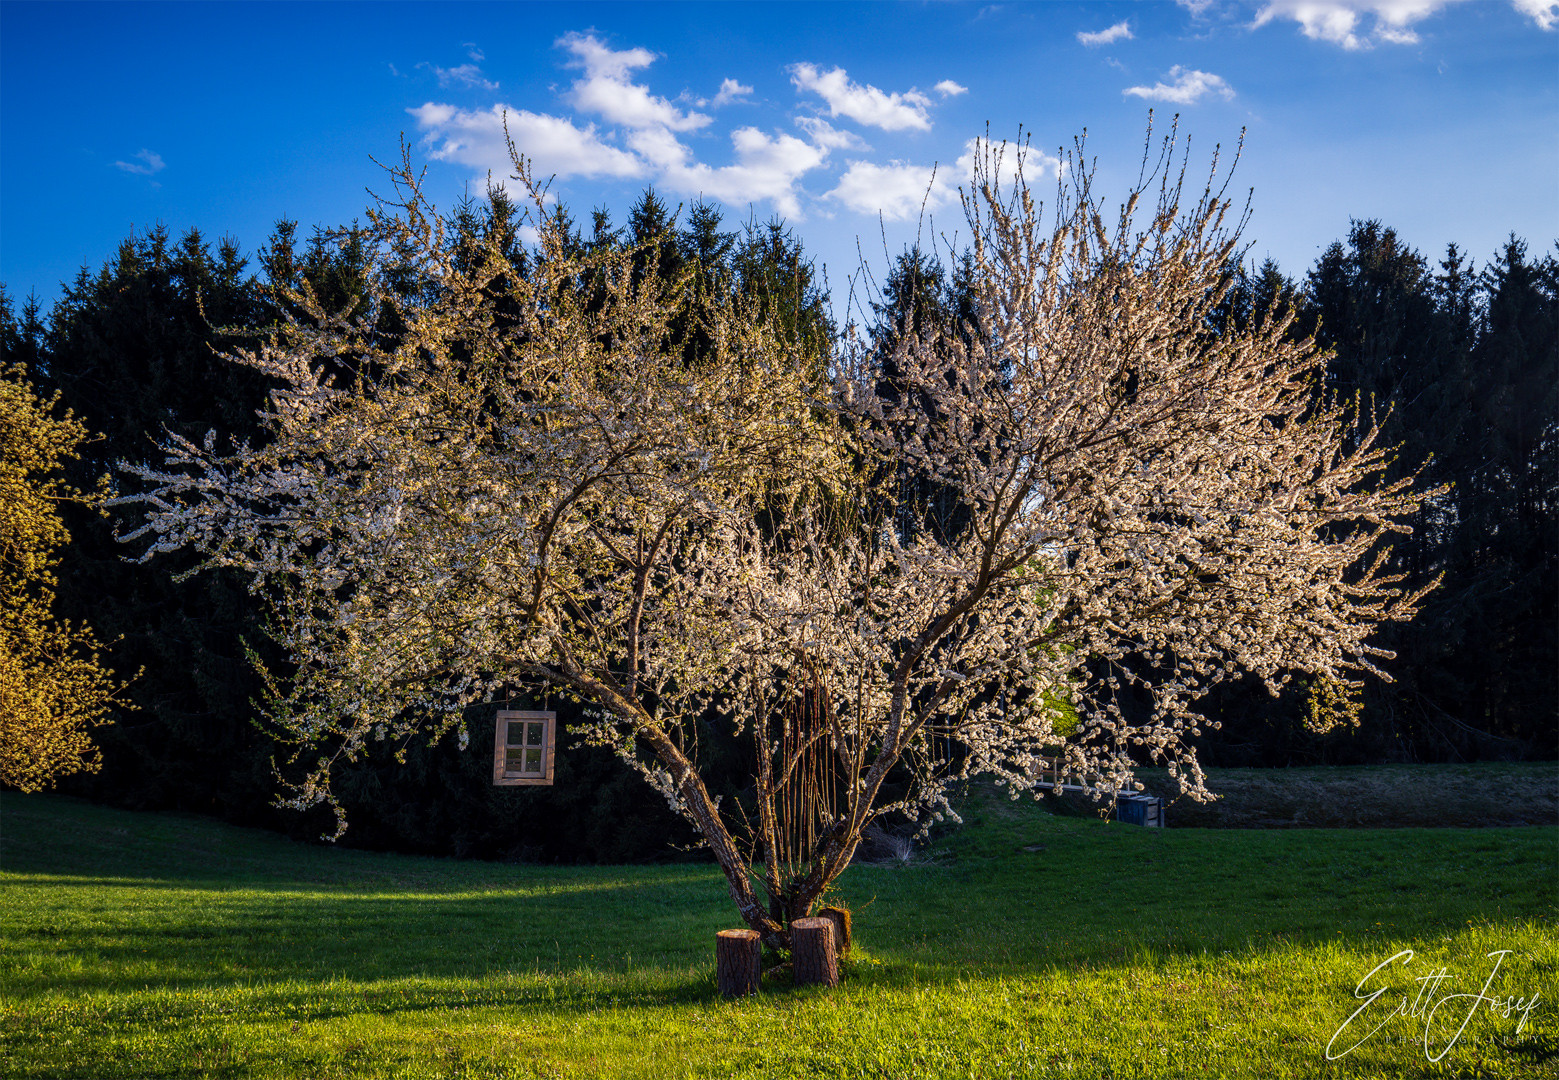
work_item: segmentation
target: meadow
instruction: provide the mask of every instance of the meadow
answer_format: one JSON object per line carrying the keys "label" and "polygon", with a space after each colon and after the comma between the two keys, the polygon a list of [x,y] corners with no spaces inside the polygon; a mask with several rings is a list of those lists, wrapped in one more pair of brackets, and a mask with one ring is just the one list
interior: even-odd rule
{"label": "meadow", "polygon": [[[1559,1061],[1559,827],[1437,828],[1141,829],[978,794],[966,802],[966,824],[905,864],[853,866],[835,898],[854,909],[858,946],[838,990],[794,989],[778,974],[755,999],[723,1001],[713,985],[712,934],[737,923],[716,867],[702,864],[596,867],[461,862],[338,850],[179,815],[119,812],[59,797],[5,795],[0,811],[0,1074],[10,1077],[1229,1077],[1552,1076]],[[1365,987],[1387,991],[1370,1004],[1355,989],[1380,965]]]}

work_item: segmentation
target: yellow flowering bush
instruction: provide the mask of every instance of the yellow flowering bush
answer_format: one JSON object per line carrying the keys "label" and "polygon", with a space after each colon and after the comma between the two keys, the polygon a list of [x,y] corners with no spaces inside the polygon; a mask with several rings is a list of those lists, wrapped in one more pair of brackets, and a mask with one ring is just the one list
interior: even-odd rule
{"label": "yellow flowering bush", "polygon": [[0,784],[28,792],[51,786],[58,776],[100,768],[99,755],[89,736],[90,728],[102,722],[118,688],[98,658],[99,643],[90,628],[54,618],[57,550],[70,540],[57,508],[63,502],[84,497],[61,476],[60,467],[88,436],[86,428],[70,414],[55,419],[56,400],[40,400],[18,364],[0,369]]}

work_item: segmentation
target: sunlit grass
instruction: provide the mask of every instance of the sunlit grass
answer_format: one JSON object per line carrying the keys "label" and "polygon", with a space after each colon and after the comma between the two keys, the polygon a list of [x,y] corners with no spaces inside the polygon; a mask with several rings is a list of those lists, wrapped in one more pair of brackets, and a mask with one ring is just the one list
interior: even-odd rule
{"label": "sunlit grass", "polygon": [[[455,862],[322,849],[186,817],[117,813],[58,798],[5,796],[0,854],[0,1073],[8,1076],[461,1077],[594,1076],[1550,1076],[1559,1058],[1559,946],[1554,929],[1559,888],[1559,829],[1149,831],[980,801],[935,861],[850,870],[838,897],[854,908],[862,948],[838,991],[795,991],[776,979],[757,1000],[723,1002],[712,984],[712,933],[735,922],[714,867],[538,867]],[[1416,955],[1376,980],[1392,987],[1369,1027],[1420,989],[1413,977],[1447,969],[1440,993],[1478,992],[1498,950],[1509,950],[1490,995],[1540,996],[1525,1022],[1480,1011],[1438,1065],[1425,1056],[1423,1018],[1396,1017],[1339,1062],[1325,1060],[1326,1043],[1357,1005],[1352,990],[1369,970],[1407,947]],[[1456,1029],[1436,1024],[1432,1051]]]}

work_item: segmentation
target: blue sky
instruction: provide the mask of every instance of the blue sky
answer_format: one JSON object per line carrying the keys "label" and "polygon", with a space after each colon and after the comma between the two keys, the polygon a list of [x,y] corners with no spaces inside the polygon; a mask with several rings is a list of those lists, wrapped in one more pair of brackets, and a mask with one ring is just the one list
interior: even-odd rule
{"label": "blue sky", "polygon": [[358,219],[384,176],[370,158],[394,159],[404,133],[441,207],[506,171],[499,120],[507,109],[511,131],[579,219],[604,206],[619,220],[647,183],[684,206],[702,196],[724,203],[730,223],[782,214],[828,271],[837,295],[863,252],[877,265],[921,231],[956,237],[962,223],[955,196],[971,138],[1031,132],[1036,154],[1053,154],[1083,130],[1107,192],[1135,177],[1150,107],[1162,126],[1178,111],[1196,161],[1247,134],[1234,188],[1254,188],[1249,254],[1299,277],[1354,218],[1379,218],[1433,259],[1454,239],[1482,263],[1512,230],[1543,252],[1559,238],[1559,0],[1182,0],[1178,3],[476,4],[136,4],[0,3],[0,277],[15,301],[34,291],[47,306],[83,264],[96,269],[129,231],[156,224],[236,237],[251,256],[283,216],[310,228]]}

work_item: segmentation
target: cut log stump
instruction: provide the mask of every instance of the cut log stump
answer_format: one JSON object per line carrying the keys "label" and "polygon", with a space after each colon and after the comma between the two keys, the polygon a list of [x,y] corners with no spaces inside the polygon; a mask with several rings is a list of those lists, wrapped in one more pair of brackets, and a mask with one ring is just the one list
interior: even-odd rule
{"label": "cut log stump", "polygon": [[759,932],[751,929],[734,929],[719,931],[716,936],[716,953],[717,981],[720,992],[729,998],[746,996],[758,993],[761,973],[761,945]]}
{"label": "cut log stump", "polygon": [[851,949],[852,938],[851,913],[845,908],[830,906],[819,909],[817,915],[831,919],[835,925],[835,940],[837,956],[841,960],[847,959]]}
{"label": "cut log stump", "polygon": [[796,985],[820,984],[827,986],[837,986],[839,980],[838,959],[835,937],[835,923],[831,918],[820,916],[794,920],[791,924],[793,976]]}

